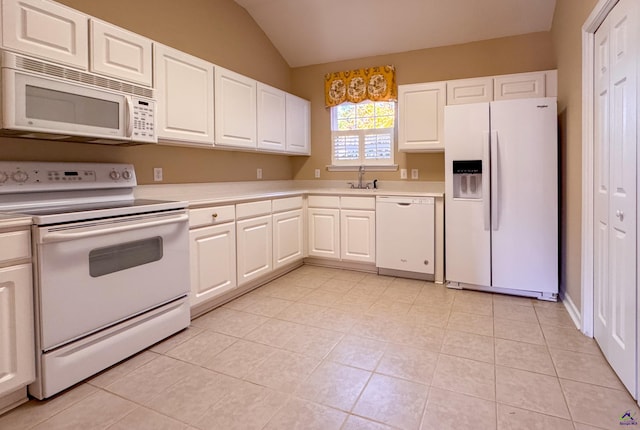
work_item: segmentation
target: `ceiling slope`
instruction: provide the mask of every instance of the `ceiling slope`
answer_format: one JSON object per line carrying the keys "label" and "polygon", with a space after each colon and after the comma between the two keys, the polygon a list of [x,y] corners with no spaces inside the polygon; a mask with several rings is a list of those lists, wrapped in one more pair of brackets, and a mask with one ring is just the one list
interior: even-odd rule
{"label": "ceiling slope", "polygon": [[320,0],[234,0],[244,7],[262,29],[291,67],[295,67],[442,46],[550,30],[554,12],[556,0]]}

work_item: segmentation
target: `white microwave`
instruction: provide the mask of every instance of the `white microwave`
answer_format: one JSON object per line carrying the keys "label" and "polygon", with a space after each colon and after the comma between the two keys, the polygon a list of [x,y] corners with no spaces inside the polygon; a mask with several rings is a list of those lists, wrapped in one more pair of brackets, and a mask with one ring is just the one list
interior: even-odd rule
{"label": "white microwave", "polygon": [[2,51],[0,85],[1,102],[0,133],[5,136],[25,137],[50,140],[65,140],[94,143],[119,144],[156,143],[157,138],[155,126],[156,106],[152,89],[122,82],[9,52]]}

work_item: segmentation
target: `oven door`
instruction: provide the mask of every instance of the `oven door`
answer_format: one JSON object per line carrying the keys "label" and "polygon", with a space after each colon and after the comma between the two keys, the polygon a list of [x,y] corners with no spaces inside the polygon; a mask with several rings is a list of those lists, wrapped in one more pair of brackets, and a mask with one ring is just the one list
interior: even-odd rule
{"label": "oven door", "polygon": [[39,343],[42,351],[48,351],[184,296],[189,292],[189,279],[188,216],[184,210],[168,213],[140,215],[43,227],[34,227],[34,237],[36,244],[36,294],[39,311]]}

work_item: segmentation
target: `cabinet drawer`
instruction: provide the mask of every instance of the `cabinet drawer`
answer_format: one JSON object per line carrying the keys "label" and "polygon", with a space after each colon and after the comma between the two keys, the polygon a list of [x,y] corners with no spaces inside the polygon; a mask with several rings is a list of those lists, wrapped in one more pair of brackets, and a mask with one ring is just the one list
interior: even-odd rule
{"label": "cabinet drawer", "polygon": [[190,228],[198,227],[208,225],[219,224],[235,220],[235,205],[229,205],[227,206],[222,206],[193,209],[189,210],[189,224]]}
{"label": "cabinet drawer", "polygon": [[346,197],[342,196],[341,199],[341,209],[352,209],[371,210],[375,210],[375,197]]}
{"label": "cabinet drawer", "polygon": [[295,197],[277,199],[272,201],[272,208],[273,212],[282,212],[302,208],[303,204],[302,198],[300,195]]}
{"label": "cabinet drawer", "polygon": [[308,207],[327,208],[340,208],[340,196],[321,196],[313,195],[308,197]]}
{"label": "cabinet drawer", "polygon": [[31,257],[31,251],[30,230],[21,230],[19,231],[9,232],[0,234],[0,263],[14,260],[27,259]]}
{"label": "cabinet drawer", "polygon": [[257,216],[266,215],[271,213],[271,200],[264,201],[260,201],[247,203],[236,204],[236,214],[238,219],[248,218]]}

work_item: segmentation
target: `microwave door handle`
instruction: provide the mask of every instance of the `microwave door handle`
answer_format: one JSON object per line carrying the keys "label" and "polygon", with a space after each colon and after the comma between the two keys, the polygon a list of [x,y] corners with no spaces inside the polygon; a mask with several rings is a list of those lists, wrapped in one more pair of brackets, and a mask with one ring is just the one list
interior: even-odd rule
{"label": "microwave door handle", "polygon": [[125,97],[126,102],[125,106],[126,112],[125,111],[126,119],[126,126],[125,137],[132,137],[133,131],[134,120],[133,115],[134,114],[133,109],[131,98],[128,96]]}
{"label": "microwave door handle", "polygon": [[49,243],[81,239],[104,235],[124,232],[144,228],[159,226],[168,224],[184,222],[188,221],[188,214],[182,214],[171,218],[155,221],[145,221],[132,225],[102,228],[98,230],[94,230],[79,232],[63,232],[50,233],[42,236],[41,241],[43,243]]}

